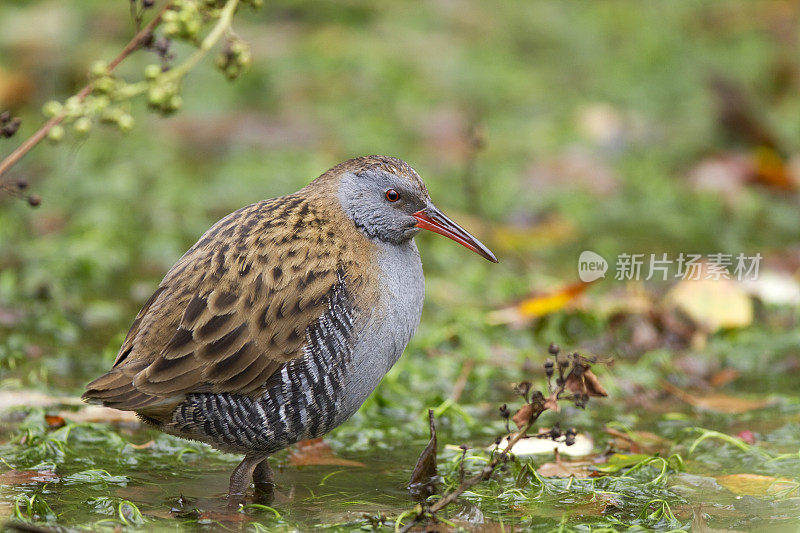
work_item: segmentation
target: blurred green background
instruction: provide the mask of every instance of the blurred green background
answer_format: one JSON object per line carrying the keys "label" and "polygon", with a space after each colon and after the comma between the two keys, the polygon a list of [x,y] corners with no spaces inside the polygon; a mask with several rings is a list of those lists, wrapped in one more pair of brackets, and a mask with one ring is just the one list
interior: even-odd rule
{"label": "blurred green background", "polygon": [[[168,119],[149,113],[141,100],[132,105],[136,126],[128,135],[98,124],[86,139],[71,134],[58,146],[40,145],[2,179],[26,178],[43,203],[35,209],[7,194],[0,195],[0,389],[43,388],[73,396],[111,362],[132,318],[170,266],[218,218],[246,204],[295,191],[328,168],[350,157],[378,153],[404,158],[422,175],[437,205],[481,238],[501,260],[494,266],[439,236],[419,237],[427,283],[426,307],[419,333],[401,362],[342,438],[363,429],[373,413],[408,422],[416,440],[426,433],[422,409],[445,401],[466,359],[479,361],[467,384],[463,403],[484,414],[487,402],[508,401],[514,395],[497,383],[521,380],[521,363],[528,357],[538,365],[549,342],[650,358],[648,366],[673,371],[667,346],[629,350],[628,337],[600,343],[611,319],[591,307],[559,312],[520,329],[490,323],[486,314],[534,291],[551,291],[577,281],[577,255],[588,248],[610,259],[620,253],[762,253],[768,267],[794,277],[800,265],[797,158],[800,130],[800,7],[796,1],[562,2],[439,0],[424,2],[313,1],[266,1],[263,10],[242,9],[235,17],[234,31],[252,47],[253,68],[230,83],[206,60],[185,80],[183,110]],[[84,85],[93,60],[113,58],[134,33],[126,2],[73,2],[4,0],[0,5],[0,106],[23,119],[18,136],[0,141],[2,157],[42,124],[41,106],[50,99],[63,100]],[[754,358],[751,346],[775,341],[777,355],[797,357],[796,308],[791,306],[739,333],[712,335],[710,346],[746,374],[756,389],[767,384],[789,394],[793,385],[772,373],[775,360]],[[609,387],[621,393],[657,381],[640,366],[621,367]],[[134,80],[157,57],[144,51],[132,55],[116,72]],[[497,432],[497,422],[485,426],[443,422],[456,437]],[[588,290],[591,302],[625,289],[611,275]],[[402,432],[388,430],[373,438],[403,439]],[[647,289],[660,295],[669,285],[654,283]],[[783,363],[782,370],[796,377],[795,363]],[[178,44],[178,60],[190,50]]]}
{"label": "blurred green background", "polygon": [[[262,11],[241,10],[234,29],[252,47],[254,66],[239,81],[228,83],[207,60],[190,75],[184,87],[185,110],[170,119],[147,114],[141,101],[132,110],[138,124],[130,135],[99,126],[86,140],[71,135],[58,147],[39,146],[5,178],[26,177],[44,204],[35,210],[4,195],[0,216],[0,295],[6,304],[31,306],[72,331],[68,337],[86,352],[77,364],[90,364],[104,345],[116,346],[128,322],[168,268],[213,221],[243,205],[296,190],[334,164],[351,157],[379,152],[406,159],[422,174],[436,202],[496,248],[502,263],[495,268],[430,234],[420,238],[429,283],[428,308],[463,304],[498,305],[529,291],[575,280],[578,252],[588,248],[610,258],[621,252],[777,253],[796,244],[800,215],[795,192],[750,185],[747,170],[734,169],[708,186],[691,176],[700,162],[733,153],[750,154],[753,147],[727,132],[710,80],[716,76],[730,80],[748,95],[757,115],[789,150],[795,149],[799,127],[797,6],[791,2],[570,3],[482,2],[371,3],[367,2],[268,2]],[[11,2],[0,9],[0,104],[24,119],[16,138],[2,141],[4,154],[40,125],[43,102],[64,99],[83,85],[92,61],[113,58],[132,34],[132,24],[123,6],[102,2]],[[123,63],[119,75],[138,78],[144,66],[158,59],[142,51]]]}

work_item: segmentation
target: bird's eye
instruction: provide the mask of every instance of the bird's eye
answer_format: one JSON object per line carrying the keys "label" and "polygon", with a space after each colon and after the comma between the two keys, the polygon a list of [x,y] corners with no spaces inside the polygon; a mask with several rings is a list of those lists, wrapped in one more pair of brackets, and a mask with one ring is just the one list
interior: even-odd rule
{"label": "bird's eye", "polygon": [[385,196],[387,200],[391,202],[395,202],[399,200],[400,196],[400,195],[397,191],[393,189],[390,189],[386,191]]}

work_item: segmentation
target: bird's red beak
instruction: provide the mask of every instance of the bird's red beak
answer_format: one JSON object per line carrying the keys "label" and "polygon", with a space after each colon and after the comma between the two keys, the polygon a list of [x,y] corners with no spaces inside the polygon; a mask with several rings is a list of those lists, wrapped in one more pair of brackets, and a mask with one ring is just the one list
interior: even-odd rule
{"label": "bird's red beak", "polygon": [[490,261],[496,263],[498,262],[494,254],[477,239],[441,212],[433,204],[428,207],[412,214],[418,221],[416,227],[429,230],[447,237],[475,252]]}

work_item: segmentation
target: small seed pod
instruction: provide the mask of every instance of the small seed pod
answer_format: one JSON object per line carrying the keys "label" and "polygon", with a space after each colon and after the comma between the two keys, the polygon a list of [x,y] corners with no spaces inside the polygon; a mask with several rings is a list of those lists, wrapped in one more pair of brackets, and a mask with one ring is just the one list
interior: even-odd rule
{"label": "small seed pod", "polygon": [[19,117],[15,117],[9,121],[2,123],[2,127],[0,127],[0,137],[9,138],[13,136],[18,130],[21,124],[21,120]]}
{"label": "small seed pod", "polygon": [[90,132],[92,124],[90,119],[85,116],[77,119],[73,124],[73,130],[77,135],[84,136]]}
{"label": "small seed pod", "polygon": [[67,117],[71,118],[75,118],[83,114],[82,105],[81,99],[75,96],[72,96],[67,99],[64,104],[63,111]]}
{"label": "small seed pod", "polygon": [[144,77],[148,80],[152,81],[157,79],[161,75],[162,71],[161,65],[154,64],[150,64],[145,67],[144,73]]}
{"label": "small seed pod", "polygon": [[548,350],[548,352],[552,355],[556,356],[558,355],[560,351],[560,347],[558,345],[554,344],[550,344]]}
{"label": "small seed pod", "polygon": [[64,139],[65,132],[63,127],[59,125],[55,125],[49,130],[47,135],[47,139],[54,144],[59,142]]}
{"label": "small seed pod", "polygon": [[90,75],[95,78],[107,77],[110,73],[108,63],[102,60],[98,60],[93,63],[90,68]]}
{"label": "small seed pod", "polygon": [[148,105],[153,108],[160,109],[163,107],[166,102],[169,95],[162,87],[158,86],[152,86],[148,91],[147,97],[148,99]]}
{"label": "small seed pod", "polygon": [[41,203],[41,197],[38,195],[33,194],[33,195],[28,196],[27,199],[28,204],[32,207],[38,207]]}
{"label": "small seed pod", "polygon": [[172,95],[169,100],[166,110],[170,113],[174,112],[178,110],[182,107],[183,101],[182,97],[179,95]]}
{"label": "small seed pod", "polygon": [[117,119],[117,124],[120,130],[125,133],[130,132],[133,128],[135,123],[134,119],[129,113],[124,113],[119,115]]}
{"label": "small seed pod", "polygon": [[507,419],[510,417],[511,413],[507,406],[507,404],[503,404],[499,409],[500,414],[503,419]]}
{"label": "small seed pod", "polygon": [[524,381],[516,385],[515,391],[528,401],[528,397],[532,384],[528,381]]}
{"label": "small seed pod", "polygon": [[43,105],[42,110],[43,114],[48,117],[53,117],[57,115],[61,112],[63,107],[61,103],[54,100],[52,100],[47,102]]}
{"label": "small seed pod", "polygon": [[93,87],[98,93],[108,94],[114,91],[116,84],[113,78],[109,76],[104,76],[102,77],[98,77],[94,82]]}

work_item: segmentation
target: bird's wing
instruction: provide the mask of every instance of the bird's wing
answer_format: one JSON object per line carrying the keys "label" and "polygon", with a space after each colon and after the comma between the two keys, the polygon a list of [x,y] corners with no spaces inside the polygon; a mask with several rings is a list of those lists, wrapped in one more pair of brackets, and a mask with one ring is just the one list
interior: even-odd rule
{"label": "bird's wing", "polygon": [[135,320],[111,371],[89,384],[83,397],[120,409],[144,411],[174,404],[188,392],[206,392],[252,394],[287,362],[303,354],[307,330],[325,311],[338,280],[360,286],[364,279],[352,273],[362,270],[347,263],[354,258],[339,232],[328,229],[333,222],[303,199],[289,196],[243,208],[218,222],[172,268]]}

